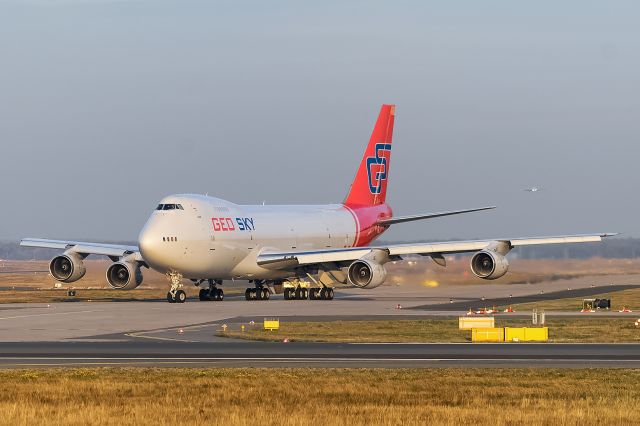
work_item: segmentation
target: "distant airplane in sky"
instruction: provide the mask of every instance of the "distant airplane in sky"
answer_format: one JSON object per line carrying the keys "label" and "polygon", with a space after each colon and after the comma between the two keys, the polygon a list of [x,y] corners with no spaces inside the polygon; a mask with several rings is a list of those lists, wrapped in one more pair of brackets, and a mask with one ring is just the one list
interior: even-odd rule
{"label": "distant airplane in sky", "polygon": [[531,187],[523,189],[523,191],[530,192],[538,192],[543,190],[543,188],[535,186],[533,187]]}
{"label": "distant airplane in sky", "polygon": [[410,255],[429,256],[440,266],[446,266],[446,254],[473,253],[470,264],[471,271],[481,279],[493,280],[507,274],[508,262],[505,256],[512,248],[526,245],[595,242],[608,235],[603,233],[530,238],[508,238],[430,243],[369,245],[380,235],[395,224],[491,209],[494,206],[405,216],[394,216],[386,200],[395,113],[395,105],[383,105],[349,192],[342,203],[325,205],[241,205],[207,195],[171,195],[161,201],[140,233],[137,246],[39,239],[22,239],[21,246],[63,249],[64,253],[50,261],[50,274],[59,281],[67,283],[78,281],[85,273],[84,259],[90,255],[106,255],[114,262],[106,271],[107,281],[113,288],[131,290],[142,283],[141,267],[151,268],[167,275],[172,285],[166,299],[172,303],[186,301],[186,294],[182,288],[183,277],[189,279],[196,285],[205,287],[200,289],[200,300],[223,300],[224,293],[218,286],[225,280],[248,279],[254,286],[246,289],[246,300],[266,300],[277,290],[284,289],[284,299],[333,299],[335,284],[342,283],[361,288],[374,288],[384,283],[387,275],[385,264]]}

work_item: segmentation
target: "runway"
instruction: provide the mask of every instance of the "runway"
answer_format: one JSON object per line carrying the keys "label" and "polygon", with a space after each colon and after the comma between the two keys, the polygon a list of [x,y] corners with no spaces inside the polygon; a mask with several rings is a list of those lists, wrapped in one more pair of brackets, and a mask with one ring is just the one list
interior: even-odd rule
{"label": "runway", "polygon": [[411,368],[436,367],[566,367],[575,368],[598,367],[640,368],[640,345],[630,344],[355,344],[333,343],[275,343],[235,341],[219,342],[191,342],[139,340],[127,339],[119,341],[85,342],[63,342],[3,343],[0,352],[0,368],[50,367],[55,366],[77,367],[98,366],[162,366],[179,367],[183,366],[250,367],[306,367]]}

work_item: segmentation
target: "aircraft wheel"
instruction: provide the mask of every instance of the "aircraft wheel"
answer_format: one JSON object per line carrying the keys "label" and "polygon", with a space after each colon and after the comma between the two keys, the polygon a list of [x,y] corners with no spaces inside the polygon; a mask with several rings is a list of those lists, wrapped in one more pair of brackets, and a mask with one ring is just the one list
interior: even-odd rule
{"label": "aircraft wheel", "polygon": [[309,297],[309,289],[304,288],[302,289],[301,290],[301,299],[304,300],[308,299]]}
{"label": "aircraft wheel", "polygon": [[269,300],[270,298],[270,293],[268,289],[266,288],[264,288],[261,290],[262,294],[262,300]]}
{"label": "aircraft wheel", "polygon": [[317,290],[319,289],[315,288],[310,288],[309,291],[309,299],[312,300],[316,300]]}
{"label": "aircraft wheel", "polygon": [[322,300],[326,300],[327,298],[327,292],[326,288],[322,288],[320,291],[320,299]]}
{"label": "aircraft wheel", "polygon": [[222,301],[224,300],[224,293],[222,289],[217,289],[217,294],[216,292],[217,299],[215,300]]}
{"label": "aircraft wheel", "polygon": [[183,303],[185,302],[187,297],[185,292],[182,290],[178,290],[175,294],[175,302],[178,303]]}
{"label": "aircraft wheel", "polygon": [[334,296],[334,292],[333,288],[327,288],[326,290],[327,296],[327,300],[333,300]]}
{"label": "aircraft wheel", "polygon": [[167,301],[170,303],[176,303],[176,300],[170,291],[169,293],[168,291],[167,296]]}
{"label": "aircraft wheel", "polygon": [[284,291],[284,299],[287,300],[291,300],[292,298],[291,289],[289,288],[285,288]]}
{"label": "aircraft wheel", "polygon": [[298,300],[302,298],[302,293],[303,289],[302,289],[299,287],[295,289],[294,294],[294,299]]}
{"label": "aircraft wheel", "polygon": [[247,301],[251,300],[251,289],[247,288],[249,289],[246,289],[245,294],[245,298]]}
{"label": "aircraft wheel", "polygon": [[199,300],[201,301],[205,301],[209,300],[209,291],[206,289],[200,289],[199,292]]}

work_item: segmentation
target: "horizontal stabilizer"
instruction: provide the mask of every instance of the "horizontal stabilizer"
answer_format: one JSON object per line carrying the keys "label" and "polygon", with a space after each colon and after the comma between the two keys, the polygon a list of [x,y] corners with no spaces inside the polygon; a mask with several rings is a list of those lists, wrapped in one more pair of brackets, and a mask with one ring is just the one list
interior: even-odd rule
{"label": "horizontal stabilizer", "polygon": [[442,212],[405,216],[398,216],[391,218],[386,219],[382,219],[377,222],[379,225],[388,226],[394,224],[413,221],[420,220],[435,218],[466,213],[481,211],[486,210],[495,209],[497,206],[489,206],[485,207],[470,209]]}

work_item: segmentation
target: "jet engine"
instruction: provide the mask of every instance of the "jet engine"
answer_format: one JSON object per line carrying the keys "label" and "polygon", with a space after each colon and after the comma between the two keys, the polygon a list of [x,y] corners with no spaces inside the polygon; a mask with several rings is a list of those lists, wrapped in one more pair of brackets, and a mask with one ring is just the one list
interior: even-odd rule
{"label": "jet engine", "polygon": [[363,288],[374,288],[379,286],[384,283],[387,275],[387,271],[383,265],[370,260],[360,259],[353,262],[348,269],[348,281],[356,287]]}
{"label": "jet engine", "polygon": [[86,268],[84,264],[82,255],[75,253],[66,253],[52,259],[49,266],[50,274],[57,280],[61,282],[68,283],[74,282],[82,278],[86,272]]}
{"label": "jet engine", "polygon": [[108,283],[112,288],[120,290],[132,290],[139,286],[143,280],[143,276],[140,268],[140,264],[136,262],[121,261],[113,264],[107,269],[106,275]]}
{"label": "jet engine", "polygon": [[474,274],[480,278],[489,280],[493,280],[501,277],[507,273],[509,265],[508,261],[505,256],[502,255],[493,251],[483,250],[474,255],[471,260],[471,269]]}

